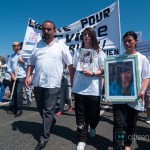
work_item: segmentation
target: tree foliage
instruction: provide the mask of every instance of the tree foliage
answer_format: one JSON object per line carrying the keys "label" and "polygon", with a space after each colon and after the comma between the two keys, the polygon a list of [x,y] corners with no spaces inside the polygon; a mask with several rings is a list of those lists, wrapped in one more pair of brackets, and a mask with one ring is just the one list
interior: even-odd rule
{"label": "tree foliage", "polygon": [[0,59],[2,63],[3,64],[7,63],[6,62],[4,57],[0,56]]}

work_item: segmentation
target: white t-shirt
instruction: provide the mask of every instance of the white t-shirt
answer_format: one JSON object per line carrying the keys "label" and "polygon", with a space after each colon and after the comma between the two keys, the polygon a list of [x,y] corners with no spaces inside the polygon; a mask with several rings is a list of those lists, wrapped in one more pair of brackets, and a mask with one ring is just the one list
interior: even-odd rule
{"label": "white t-shirt", "polygon": [[28,64],[30,65],[34,65],[35,67],[35,72],[33,78],[33,84],[36,88],[37,86],[41,87],[48,88],[53,88],[57,87],[60,88],[63,71],[64,65],[65,63],[67,66],[72,64],[72,57],[67,46],[62,42],[61,42],[56,39],[49,45],[48,45],[42,40],[38,43],[35,49],[32,53]]}
{"label": "white t-shirt", "polygon": [[[74,77],[72,91],[73,93],[77,93],[83,95],[87,95],[100,96],[101,94],[101,77],[95,76],[92,77],[84,75],[82,71],[80,71],[76,70]],[[93,72],[97,70],[99,70],[103,68],[104,68],[104,60],[106,57],[105,53],[103,51],[99,51],[99,52],[96,56],[94,60],[92,73]],[[82,49],[77,49],[74,55],[73,60],[73,67],[76,68],[77,68],[78,63],[79,61],[79,57],[81,50]]]}

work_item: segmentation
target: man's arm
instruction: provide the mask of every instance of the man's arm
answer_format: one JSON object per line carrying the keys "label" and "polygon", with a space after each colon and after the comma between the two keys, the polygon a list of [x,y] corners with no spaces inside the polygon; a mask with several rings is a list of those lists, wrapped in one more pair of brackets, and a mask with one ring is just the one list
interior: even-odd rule
{"label": "man's arm", "polygon": [[73,81],[75,72],[75,67],[74,69],[72,64],[68,66],[69,71],[70,75],[70,77],[71,87],[73,85]]}
{"label": "man's arm", "polygon": [[29,87],[32,81],[31,80],[31,76],[33,72],[34,68],[34,65],[28,65],[26,75],[25,84],[27,88]]}
{"label": "man's arm", "polygon": [[7,70],[11,77],[11,80],[14,81],[16,80],[16,76],[15,75],[12,71],[11,64],[11,59],[9,57],[7,65]]}
{"label": "man's arm", "polygon": [[147,89],[147,87],[148,87],[150,83],[150,79],[148,78],[149,79],[145,79],[142,81],[141,90],[138,96],[138,97],[142,99],[142,101],[144,101],[145,93]]}

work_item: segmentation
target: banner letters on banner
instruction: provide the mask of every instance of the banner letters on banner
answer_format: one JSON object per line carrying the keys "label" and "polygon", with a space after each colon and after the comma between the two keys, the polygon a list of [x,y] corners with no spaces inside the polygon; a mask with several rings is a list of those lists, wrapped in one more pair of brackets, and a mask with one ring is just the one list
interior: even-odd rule
{"label": "banner letters on banner", "polygon": [[[118,1],[116,1],[116,2],[105,8],[96,13],[92,14],[77,21],[67,26],[64,26],[58,29],[56,29],[56,33],[55,37],[57,38],[68,45],[69,49],[73,51],[81,47],[81,43],[83,38],[82,34],[85,28],[90,27],[94,29],[96,33],[100,48],[101,48],[105,51],[106,55],[119,55],[121,50],[120,49],[120,27],[118,11]],[[36,43],[40,41],[42,37],[42,33],[41,28],[42,30],[42,25],[32,19],[29,19],[27,28],[23,44],[23,46],[22,50],[25,52],[24,57],[29,57],[36,44]]]}
{"label": "banner letters on banner", "polygon": [[33,28],[41,30],[42,29],[42,25],[41,25],[35,21],[32,20],[34,19],[29,19],[29,24],[27,25]]}
{"label": "banner letters on banner", "polygon": [[119,55],[119,49],[104,49],[104,53],[105,52],[107,56]]}
{"label": "banner letters on banner", "polygon": [[90,26],[95,24],[96,23],[100,22],[101,20],[107,17],[109,17],[110,9],[111,8],[107,8],[103,10],[103,11],[96,14],[88,17],[89,18],[85,18],[81,20],[80,20],[82,27],[83,29],[87,23],[88,24],[90,25]]}

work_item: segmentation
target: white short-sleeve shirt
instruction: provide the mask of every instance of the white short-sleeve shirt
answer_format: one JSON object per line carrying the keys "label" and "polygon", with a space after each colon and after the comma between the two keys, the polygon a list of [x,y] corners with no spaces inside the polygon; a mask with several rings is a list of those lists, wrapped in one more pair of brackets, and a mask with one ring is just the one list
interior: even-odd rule
{"label": "white short-sleeve shirt", "polygon": [[[76,70],[74,77],[73,83],[72,92],[77,93],[83,95],[87,95],[100,96],[101,92],[101,77],[95,76],[92,77],[84,75],[81,71]],[[100,52],[96,55],[99,57],[96,57],[93,65],[93,70],[91,71],[95,72],[94,71],[102,69],[104,66],[104,60],[106,57],[105,53],[102,51],[98,51]],[[73,67],[76,68],[77,68],[77,65],[79,60],[80,50],[82,49],[77,49],[74,55],[73,62]]]}
{"label": "white short-sleeve shirt", "polygon": [[35,67],[35,72],[33,78],[33,84],[36,88],[37,86],[41,87],[48,88],[53,88],[57,87],[60,88],[61,80],[63,72],[64,64],[65,64],[68,66],[72,64],[72,57],[70,53],[69,49],[64,43],[59,41],[56,39],[49,45],[48,45],[42,40],[38,43],[35,49],[32,53],[29,60],[29,65],[34,65]]}

